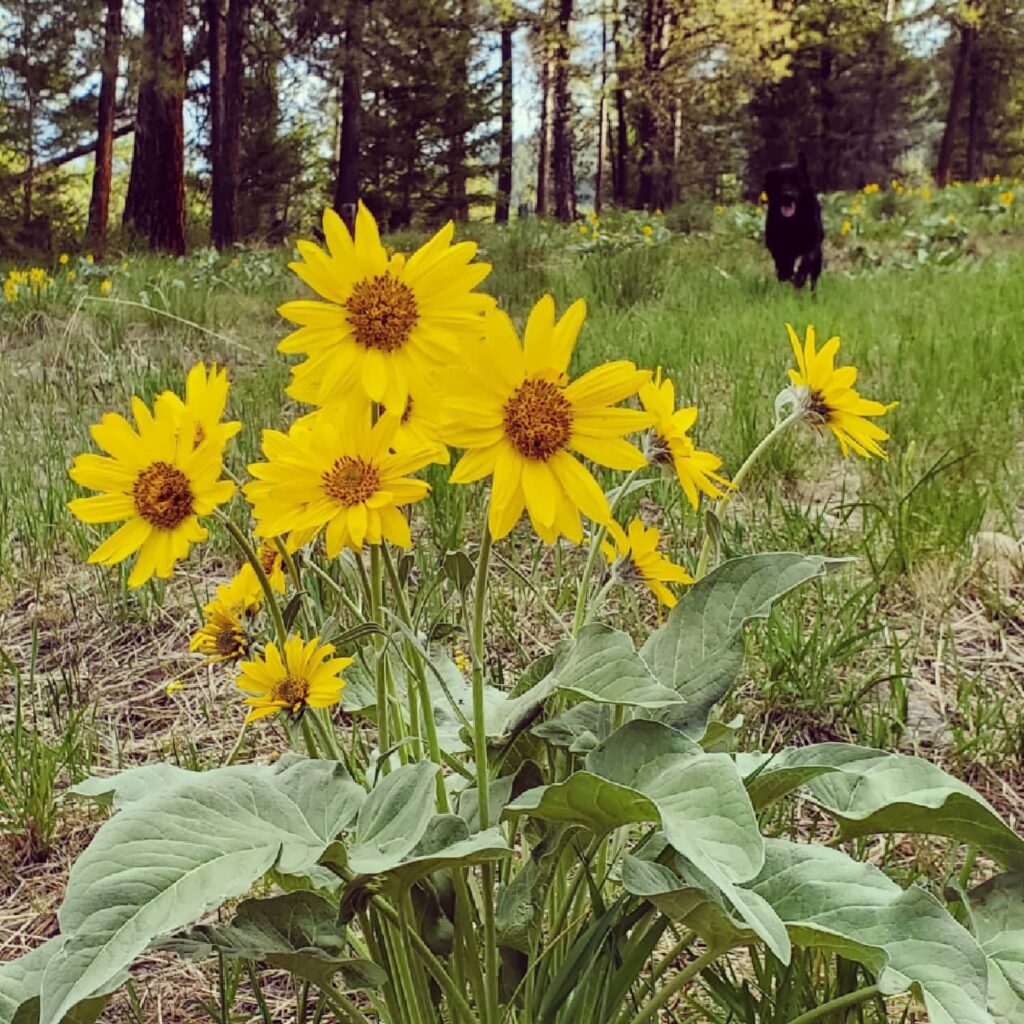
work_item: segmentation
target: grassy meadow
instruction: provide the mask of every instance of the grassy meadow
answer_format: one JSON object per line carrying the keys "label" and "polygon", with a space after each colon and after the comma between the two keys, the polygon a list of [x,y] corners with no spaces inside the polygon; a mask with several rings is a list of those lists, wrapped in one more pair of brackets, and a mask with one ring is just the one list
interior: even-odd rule
{"label": "grassy meadow", "polygon": [[[734,471],[773,423],[775,399],[793,362],[784,324],[843,338],[839,362],[856,365],[863,395],[900,405],[887,415],[889,461],[843,460],[833,439],[801,430],[784,435],[721,516],[723,553],[790,550],[855,558],[851,567],[788,599],[750,636],[746,685],[719,717],[774,744],[836,738],[926,755],[975,786],[1019,829],[1024,818],[1024,563],[1024,222],[1024,188],[996,184],[935,193],[904,188],[826,198],[826,268],[816,295],[777,284],[760,240],[764,214],[756,205],[696,205],[650,216],[614,213],[567,227],[517,221],[507,231],[476,223],[460,229],[495,267],[484,285],[521,324],[534,300],[550,291],[560,309],[580,296],[589,312],[575,356],[578,369],[622,357],[671,375],[681,399],[700,408],[695,438]],[[5,960],[51,934],[68,864],[87,842],[99,819],[66,789],[90,773],[161,759],[196,768],[221,764],[235,743],[242,714],[230,673],[188,654],[188,640],[214,582],[231,576],[238,564],[223,535],[198,548],[171,581],[128,592],[125,571],[84,565],[98,535],[69,515],[65,503],[80,492],[66,474],[72,455],[90,448],[88,428],[105,410],[127,411],[127,397],[181,389],[184,373],[198,358],[227,365],[233,382],[229,412],[244,423],[229,464],[239,476],[258,453],[260,429],[280,426],[289,361],[274,348],[287,329],[274,307],[306,290],[287,269],[291,246],[221,255],[204,249],[178,261],[131,253],[41,265],[48,281],[11,287],[0,307],[0,901],[0,959]],[[515,538],[498,546],[497,570],[508,576],[492,615],[503,639],[493,658],[510,674],[558,639],[550,616],[571,617],[583,554],[563,547],[538,564],[518,561]],[[445,550],[476,536],[480,510],[434,466],[432,496],[414,511],[415,568],[429,579]],[[667,479],[624,499],[626,512],[657,506],[670,557],[693,568],[703,535],[703,522]],[[194,1019],[180,1004],[205,985],[199,967],[184,966],[173,990],[138,993],[112,1005],[110,1019],[156,1020],[152,999],[165,999],[164,1020]],[[615,611],[624,629],[660,615],[647,596],[625,596]],[[247,734],[242,759],[284,748],[274,725]],[[901,851],[909,878],[931,849],[921,841]],[[403,251],[424,240],[418,233],[388,240]],[[285,422],[300,411],[285,401]]]}

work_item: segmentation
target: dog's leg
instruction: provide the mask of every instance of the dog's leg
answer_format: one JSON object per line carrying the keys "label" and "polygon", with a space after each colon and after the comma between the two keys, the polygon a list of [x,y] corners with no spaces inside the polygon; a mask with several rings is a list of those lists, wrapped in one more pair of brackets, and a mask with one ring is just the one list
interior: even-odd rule
{"label": "dog's leg", "polygon": [[809,273],[812,292],[816,292],[817,282],[822,270],[823,262],[823,255],[820,247],[809,254],[808,258],[809,266]]}
{"label": "dog's leg", "polygon": [[807,279],[808,273],[808,257],[804,255],[800,257],[794,276],[791,281],[796,289],[802,289]]}
{"label": "dog's leg", "polygon": [[777,278],[781,283],[790,280],[793,274],[794,260],[791,255],[781,254],[773,254],[777,274]]}

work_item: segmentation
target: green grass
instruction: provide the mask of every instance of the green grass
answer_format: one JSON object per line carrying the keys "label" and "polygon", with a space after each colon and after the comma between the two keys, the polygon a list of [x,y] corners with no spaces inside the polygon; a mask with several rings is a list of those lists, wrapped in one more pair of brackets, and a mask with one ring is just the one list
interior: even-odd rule
{"label": "green grass", "polygon": [[[624,356],[672,375],[681,398],[701,409],[696,438],[734,470],[772,424],[774,400],[793,362],[784,324],[842,336],[842,361],[856,364],[863,394],[900,405],[887,416],[890,460],[843,463],[832,439],[794,433],[777,443],[723,519],[726,554],[785,548],[856,557],[856,566],[784,605],[757,635],[750,679],[723,717],[738,713],[768,741],[838,737],[903,749],[938,740],[917,722],[928,703],[944,718],[940,756],[972,778],[1016,765],[1024,734],[1024,696],[1008,660],[985,663],[987,645],[1004,643],[1020,653],[1020,590],[998,593],[971,574],[971,546],[979,529],[1020,536],[1024,459],[1024,226],[987,191],[959,189],[928,202],[913,196],[831,197],[827,203],[827,268],[816,295],[777,285],[759,241],[760,215],[752,207],[676,211],[663,218],[611,216],[596,239],[577,230],[525,223],[504,231],[475,225],[468,229],[495,268],[486,285],[520,323],[541,293],[552,292],[560,308],[582,295],[590,311],[575,357],[577,369]],[[194,598],[158,584],[128,595],[120,572],[79,568],[97,537],[67,514],[66,501],[78,492],[66,475],[71,456],[89,447],[88,427],[105,409],[127,410],[128,396],[181,387],[184,372],[196,359],[217,360],[232,370],[232,415],[245,423],[233,464],[239,472],[258,452],[260,429],[285,423],[298,411],[282,401],[289,370],[274,346],[286,329],[273,307],[304,289],[287,271],[284,251],[245,251],[230,259],[205,251],[180,261],[135,254],[100,265],[74,262],[75,282],[57,266],[47,294],[0,307],[0,610],[41,589],[91,607],[108,624],[144,632],[172,619],[182,640],[204,595],[203,572],[227,555],[222,536],[192,558]],[[520,566],[494,616],[511,662],[521,662],[551,642],[550,625],[531,593],[541,586],[558,612],[572,612],[574,554],[559,551],[543,564]],[[0,754],[16,776],[36,757],[41,788],[78,772],[80,719],[64,719],[43,704],[38,727],[8,722],[20,735],[47,736],[45,749],[0,737]],[[421,507],[429,543],[416,553],[422,572],[434,573],[440,552],[463,543],[480,509],[433,470],[434,495]],[[693,567],[701,537],[701,522],[667,480],[625,501],[625,513],[657,507],[671,554]],[[54,834],[52,813],[28,794],[19,806],[3,808],[5,828]],[[156,747],[192,765],[219,757],[192,737],[164,736]],[[649,604],[626,595],[617,607],[627,626],[651,615]],[[840,240],[838,226],[857,202],[864,208],[855,230]],[[201,711],[211,722],[222,714],[212,696]],[[106,761],[120,759],[118,744],[106,742]],[[5,694],[22,684],[9,666]],[[639,230],[648,221],[657,228],[650,244]],[[423,235],[392,240],[407,250]],[[111,278],[109,300],[99,297],[99,284]],[[684,235],[670,230],[684,221],[697,229]]]}

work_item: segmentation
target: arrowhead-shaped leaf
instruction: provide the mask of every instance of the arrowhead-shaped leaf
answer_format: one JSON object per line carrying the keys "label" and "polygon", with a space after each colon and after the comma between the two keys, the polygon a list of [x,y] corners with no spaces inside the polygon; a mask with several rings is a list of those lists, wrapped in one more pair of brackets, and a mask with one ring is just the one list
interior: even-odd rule
{"label": "arrowhead-shaped leaf", "polygon": [[72,1005],[102,988],[157,937],[192,923],[208,908],[240,895],[275,863],[285,873],[301,871],[315,862],[337,833],[352,823],[365,796],[339,763],[317,760],[293,760],[282,766],[236,766],[195,774],[130,803],[103,825],[72,870],[59,916],[65,943],[47,965],[42,988],[41,1024],[57,1024]]}
{"label": "arrowhead-shaped leaf", "polygon": [[658,716],[697,737],[702,736],[711,708],[726,696],[741,668],[743,656],[743,626],[754,618],[766,618],[775,602],[794,588],[812,579],[823,577],[830,569],[849,562],[845,559],[833,559],[789,553],[770,553],[740,557],[724,563],[685,592],[663,626],[650,635],[641,653],[656,680],[677,692],[686,705],[682,712],[667,711]]}
{"label": "arrowhead-shaped leaf", "polygon": [[266,899],[245,900],[240,905],[231,924],[198,926],[181,935],[159,943],[159,947],[197,958],[203,958],[216,951],[231,957],[265,962],[320,985],[331,985],[339,971],[344,979],[344,987],[350,989],[378,988],[388,980],[386,974],[373,962],[345,957],[346,939],[344,930],[337,925],[338,912],[336,904],[310,892],[298,892]]}
{"label": "arrowhead-shaped leaf", "polygon": [[1024,872],[996,876],[969,893],[967,903],[974,932],[987,958],[989,987],[988,1008],[997,1024],[1018,1024],[1024,1020]]}

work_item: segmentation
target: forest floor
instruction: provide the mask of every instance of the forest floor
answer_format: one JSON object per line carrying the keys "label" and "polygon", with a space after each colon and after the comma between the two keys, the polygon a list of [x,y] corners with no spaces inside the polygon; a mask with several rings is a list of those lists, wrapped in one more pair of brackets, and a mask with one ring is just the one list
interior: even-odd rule
{"label": "forest floor", "polygon": [[[793,361],[784,324],[842,337],[841,362],[857,365],[863,395],[900,404],[887,417],[889,461],[842,461],[831,439],[792,433],[773,448],[721,524],[726,554],[788,549],[857,558],[854,567],[787,601],[752,636],[744,683],[721,717],[742,713],[745,729],[766,745],[834,738],[924,754],[976,786],[1018,829],[1024,821],[1024,389],[1024,221],[1003,187],[828,197],[826,267],[817,295],[777,285],[759,238],[763,213],[748,205],[614,216],[564,228],[524,222],[504,231],[472,223],[459,233],[476,239],[495,269],[485,284],[520,324],[536,297],[551,291],[559,308],[583,295],[590,311],[576,353],[577,366],[623,357],[670,374],[683,401],[699,406],[697,440],[734,470],[772,423],[774,400]],[[118,571],[84,566],[97,535],[71,519],[65,503],[78,492],[66,475],[71,456],[90,447],[88,428],[105,409],[126,410],[127,396],[180,388],[184,373],[198,358],[225,364],[232,377],[231,413],[245,423],[232,460],[237,472],[258,453],[259,430],[289,421],[298,410],[282,398],[289,367],[274,346],[286,330],[274,306],[305,291],[286,269],[287,251],[253,248],[225,256],[202,250],[181,261],[134,255],[93,262],[79,256],[48,269],[52,284],[0,307],[0,962],[52,935],[68,869],[102,817],[66,791],[89,774],[162,759],[197,768],[220,764],[237,738],[242,709],[225,670],[207,668],[187,649],[206,595],[237,568],[221,536],[195,554],[172,581],[128,592]],[[208,1019],[198,1004],[211,993],[205,967],[155,958],[137,970],[134,995],[117,997],[103,1019],[169,1022]],[[416,556],[425,572],[470,532],[478,509],[464,507],[435,471]],[[551,645],[526,591],[509,589],[509,606],[493,613],[509,667]],[[672,558],[694,566],[701,521],[668,485],[658,494]],[[270,725],[250,732],[242,757],[265,757],[283,748],[283,736]],[[657,611],[643,601],[619,607],[626,625],[653,619]],[[409,250],[423,235],[393,238],[396,247]],[[555,608],[569,608],[573,594],[555,593]]]}

